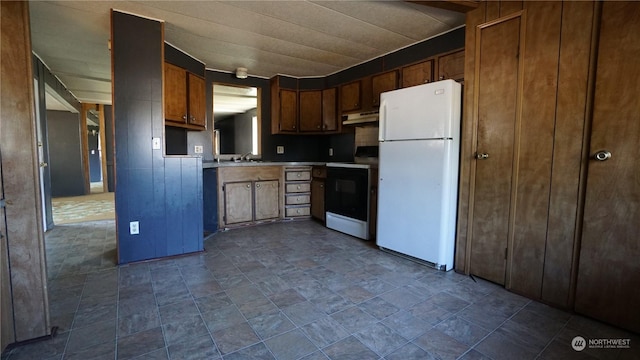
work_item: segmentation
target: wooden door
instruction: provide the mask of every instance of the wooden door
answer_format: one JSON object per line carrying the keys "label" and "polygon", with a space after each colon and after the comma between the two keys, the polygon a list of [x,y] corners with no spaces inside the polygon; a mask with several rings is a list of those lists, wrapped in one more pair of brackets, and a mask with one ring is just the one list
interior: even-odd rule
{"label": "wooden door", "polygon": [[341,86],[340,90],[341,106],[341,112],[347,112],[361,109],[361,83],[359,80]]}
{"label": "wooden door", "polygon": [[255,220],[258,221],[270,219],[274,219],[279,217],[279,192],[280,186],[278,180],[267,180],[263,181],[255,181]]}
{"label": "wooden door", "polygon": [[204,128],[206,125],[206,98],[205,79],[190,73],[188,74],[189,98],[189,124],[200,126]]}
{"label": "wooden door", "polygon": [[11,287],[10,285],[11,281],[9,270],[9,262],[6,233],[6,222],[4,204],[4,195],[2,183],[2,158],[0,153],[0,352],[2,352],[8,344],[15,342],[13,310]]}
{"label": "wooden door", "polygon": [[292,90],[286,90],[282,89],[284,90],[280,90],[280,131],[287,132],[297,132],[297,92]]}
{"label": "wooden door", "polygon": [[376,75],[372,77],[372,105],[375,107],[380,105],[380,94],[387,91],[394,90],[398,88],[398,72],[394,70],[382,74]]}
{"label": "wooden door", "polygon": [[[597,65],[593,116],[584,213],[575,305],[575,311],[640,333],[640,260],[640,119],[640,64],[638,60],[640,54],[640,2],[603,2]],[[604,155],[604,151],[610,152],[611,157],[607,159]],[[593,158],[601,153],[602,162]]]}
{"label": "wooden door", "polygon": [[299,116],[300,132],[317,132],[322,131],[322,90],[314,90],[310,91],[299,91]]}
{"label": "wooden door", "polygon": [[224,196],[225,224],[229,225],[238,223],[251,222],[253,219],[252,181],[245,181],[243,182],[228,182],[224,184]]}
{"label": "wooden door", "polygon": [[510,228],[510,211],[517,109],[517,99],[521,21],[519,15],[491,23],[479,29],[476,44],[476,75],[474,110],[477,121],[477,139],[475,173],[470,224],[470,273],[499,284],[505,284],[506,264],[506,252]]}
{"label": "wooden door", "polygon": [[426,83],[433,81],[433,60],[429,60],[412,65],[408,66],[402,68],[402,88],[414,86]]}
{"label": "wooden door", "polygon": [[322,121],[323,131],[337,131],[339,127],[336,104],[337,102],[336,98],[337,94],[336,88],[330,88],[322,91]]}
{"label": "wooden door", "polygon": [[164,63],[164,80],[165,92],[164,96],[165,108],[165,119],[171,121],[183,123],[187,123],[187,79],[185,70],[169,63]]}

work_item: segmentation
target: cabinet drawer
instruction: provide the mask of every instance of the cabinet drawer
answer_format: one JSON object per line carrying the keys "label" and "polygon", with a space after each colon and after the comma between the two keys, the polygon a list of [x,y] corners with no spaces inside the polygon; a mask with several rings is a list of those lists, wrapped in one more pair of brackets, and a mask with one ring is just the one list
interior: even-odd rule
{"label": "cabinet drawer", "polygon": [[286,184],[286,193],[311,192],[310,191],[310,183],[290,183]]}
{"label": "cabinet drawer", "polygon": [[310,195],[287,195],[285,201],[286,205],[290,205],[309,204],[310,202]]}
{"label": "cabinet drawer", "polygon": [[303,181],[310,180],[311,178],[311,172],[309,171],[290,171],[286,172],[286,181]]}
{"label": "cabinet drawer", "polygon": [[303,207],[290,207],[285,209],[285,213],[287,217],[306,216],[310,216],[310,208],[309,206],[305,206]]}

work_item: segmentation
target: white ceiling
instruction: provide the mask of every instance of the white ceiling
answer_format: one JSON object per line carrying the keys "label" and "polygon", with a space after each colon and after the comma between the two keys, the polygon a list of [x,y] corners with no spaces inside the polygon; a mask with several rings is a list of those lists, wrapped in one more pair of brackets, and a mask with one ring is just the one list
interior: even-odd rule
{"label": "white ceiling", "polygon": [[111,72],[108,42],[110,35],[110,9],[115,9],[165,21],[165,40],[205,63],[207,68],[232,72],[238,67],[247,67],[249,75],[270,78],[278,73],[298,77],[325,76],[461,26],[465,20],[464,14],[402,1],[77,1],[30,1],[32,48],[50,69],[81,102],[111,104]]}

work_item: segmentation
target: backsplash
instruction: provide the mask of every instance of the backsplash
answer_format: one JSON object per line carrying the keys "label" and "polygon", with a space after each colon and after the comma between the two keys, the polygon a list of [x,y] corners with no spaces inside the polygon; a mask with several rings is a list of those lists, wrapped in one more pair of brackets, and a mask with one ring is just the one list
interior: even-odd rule
{"label": "backsplash", "polygon": [[378,138],[379,126],[367,126],[365,127],[355,127],[355,147],[362,146],[378,146]]}

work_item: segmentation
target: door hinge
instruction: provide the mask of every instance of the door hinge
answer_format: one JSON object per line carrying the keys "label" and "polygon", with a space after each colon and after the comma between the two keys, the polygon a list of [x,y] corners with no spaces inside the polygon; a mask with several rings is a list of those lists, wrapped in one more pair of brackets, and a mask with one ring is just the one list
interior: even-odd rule
{"label": "door hinge", "polygon": [[0,199],[0,208],[5,208],[6,204],[5,199]]}
{"label": "door hinge", "polygon": [[508,248],[505,248],[504,257],[505,261],[507,258]]}

